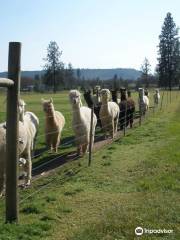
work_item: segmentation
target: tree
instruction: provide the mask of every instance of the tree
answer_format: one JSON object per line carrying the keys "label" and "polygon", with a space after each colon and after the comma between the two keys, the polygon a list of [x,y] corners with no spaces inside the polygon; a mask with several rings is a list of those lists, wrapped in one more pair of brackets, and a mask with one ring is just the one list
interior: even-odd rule
{"label": "tree", "polygon": [[62,51],[59,50],[59,47],[55,41],[51,41],[48,46],[47,51],[47,57],[44,59],[46,63],[45,62],[44,68],[45,72],[44,77],[44,83],[48,86],[54,87],[53,88],[53,90],[54,94],[57,90],[57,88],[59,85],[63,85],[64,69],[64,63],[60,61],[60,58],[62,54]]}
{"label": "tree", "polygon": [[179,68],[180,60],[179,62],[180,56],[180,49],[178,33],[178,29],[171,15],[172,14],[168,12],[165,18],[159,38],[160,42],[159,43],[159,48],[158,52],[159,56],[158,61],[158,66],[157,66],[159,78],[159,86],[168,87],[170,91],[172,87],[172,86],[177,84],[179,76]]}
{"label": "tree", "polygon": [[74,85],[75,81],[74,75],[74,71],[71,63],[69,63],[67,68],[65,70],[65,87],[68,89],[72,89]]}
{"label": "tree", "polygon": [[146,88],[150,87],[149,86],[149,75],[151,70],[150,66],[151,68],[151,66],[147,58],[145,58],[143,64],[141,65],[142,77],[141,75],[142,83],[144,83]]}
{"label": "tree", "polygon": [[113,89],[116,90],[118,86],[118,78],[117,74],[114,74],[113,79]]}

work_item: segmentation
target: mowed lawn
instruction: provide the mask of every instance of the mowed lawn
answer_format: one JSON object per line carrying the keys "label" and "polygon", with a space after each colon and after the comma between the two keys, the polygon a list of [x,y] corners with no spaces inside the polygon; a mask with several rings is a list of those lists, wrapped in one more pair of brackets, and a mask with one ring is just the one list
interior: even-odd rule
{"label": "mowed lawn", "polygon": [[[149,114],[148,118],[143,121],[142,126],[136,126],[127,132],[127,136],[116,141],[112,144],[104,147],[93,154],[92,166],[87,168],[87,156],[62,166],[47,177],[42,177],[33,182],[32,188],[24,190],[20,190],[20,220],[18,225],[4,224],[4,201],[0,198],[0,239],[4,240],[9,239],[15,240],[16,239],[29,240],[33,239],[58,240],[103,240],[138,239],[134,233],[134,229],[139,226],[151,229],[172,229],[174,234],[164,234],[144,235],[139,238],[144,239],[179,239],[179,176],[178,170],[180,157],[180,93],[173,92],[171,103],[167,102],[167,96],[165,93],[164,100],[163,109]],[[40,99],[45,95],[24,95],[23,98],[27,103],[27,109],[36,113],[40,119],[41,123],[39,134],[43,134],[43,122],[44,116],[41,105]],[[71,127],[71,116],[67,93],[54,95],[53,98],[57,109],[63,112],[66,118],[67,126]],[[44,148],[44,138],[40,135],[37,148]],[[64,137],[74,136],[70,127],[68,132],[63,134]],[[3,118],[2,110],[0,118]]]}

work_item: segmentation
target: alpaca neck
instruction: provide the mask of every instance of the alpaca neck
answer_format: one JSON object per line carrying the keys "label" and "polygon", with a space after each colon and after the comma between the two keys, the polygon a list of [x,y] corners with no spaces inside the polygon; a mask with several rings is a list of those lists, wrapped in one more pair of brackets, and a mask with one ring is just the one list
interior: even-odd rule
{"label": "alpaca neck", "polygon": [[74,119],[78,119],[76,120],[81,119],[81,111],[80,113],[81,104],[77,105],[79,106],[73,106],[73,110],[72,108],[73,112]]}
{"label": "alpaca neck", "polygon": [[109,110],[108,109],[108,100],[107,99],[103,99],[102,101],[102,105],[103,109]]}
{"label": "alpaca neck", "polygon": [[49,122],[53,122],[55,119],[55,111],[54,111],[50,113],[46,113],[46,121]]}

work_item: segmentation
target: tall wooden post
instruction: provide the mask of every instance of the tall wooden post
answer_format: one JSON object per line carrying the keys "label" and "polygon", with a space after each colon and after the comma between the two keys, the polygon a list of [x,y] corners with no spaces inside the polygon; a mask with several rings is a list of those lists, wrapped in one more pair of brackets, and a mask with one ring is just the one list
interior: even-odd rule
{"label": "tall wooden post", "polygon": [[92,105],[91,111],[91,115],[90,130],[90,136],[89,151],[89,157],[88,166],[92,165],[91,164],[92,152],[92,147],[93,133],[93,120],[94,110],[94,106]]}
{"label": "tall wooden post", "polygon": [[19,133],[19,128],[18,105],[19,96],[20,82],[20,69],[21,47],[21,43],[17,42],[10,42],[9,45],[8,73],[8,78],[14,81],[13,87],[8,88],[7,99],[7,118],[6,147],[6,204],[6,222],[18,221],[18,194],[17,190],[18,178],[18,163],[19,155],[18,151]]}

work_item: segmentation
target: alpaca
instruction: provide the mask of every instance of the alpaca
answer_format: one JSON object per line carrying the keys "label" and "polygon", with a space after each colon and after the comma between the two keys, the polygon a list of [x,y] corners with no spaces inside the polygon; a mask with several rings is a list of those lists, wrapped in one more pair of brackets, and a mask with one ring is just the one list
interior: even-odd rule
{"label": "alpaca", "polygon": [[121,88],[121,101],[119,105],[120,111],[120,115],[119,119],[120,125],[120,129],[121,131],[124,127],[125,125],[127,128],[129,124],[131,129],[133,124],[133,120],[135,109],[135,103],[133,99],[131,97],[131,93],[132,92],[128,91],[128,94],[126,90],[127,89]]}
{"label": "alpaca", "polygon": [[[82,155],[84,155],[87,151],[89,146],[90,140],[90,133],[91,113],[91,109],[85,106],[82,106],[81,99],[81,95],[79,91],[77,90],[72,90],[69,92],[69,96],[70,102],[72,106],[72,118],[73,116],[72,122],[72,126],[75,134],[75,138],[77,146],[77,154],[81,156]],[[95,114],[93,114],[93,119],[92,138],[92,146],[94,142],[95,131],[95,128],[97,123],[97,119]]]}
{"label": "alpaca", "polygon": [[100,99],[100,93],[101,87],[98,85],[96,85],[93,90],[93,94],[94,93],[92,97],[93,102],[94,106],[99,106],[100,102],[101,102]]}
{"label": "alpaca", "polygon": [[118,91],[116,88],[115,90],[111,90],[112,100],[114,102],[118,104]]}
{"label": "alpaca", "polygon": [[93,98],[91,94],[91,90],[87,90],[89,91],[85,91],[84,94],[84,98],[89,108],[91,108],[94,104],[94,112],[97,118],[97,124],[100,128],[102,127],[101,122],[99,115],[101,104],[100,100],[99,103],[95,104],[94,103]]}
{"label": "alpaca", "polygon": [[109,132],[110,133],[112,138],[114,138],[117,131],[119,116],[119,107],[117,103],[113,102],[109,102],[110,95],[110,91],[107,89],[103,89],[101,90],[101,94],[102,104],[100,110],[100,116],[102,127],[105,133],[105,137],[107,137],[107,133]]}
{"label": "alpaca", "polygon": [[60,144],[61,134],[62,131],[65,124],[65,119],[61,112],[55,111],[53,103],[53,99],[51,98],[50,100],[46,100],[42,99],[43,111],[44,109],[45,115],[45,137],[48,148],[50,148],[51,152],[53,152],[57,153],[59,144]]}
{"label": "alpaca", "polygon": [[131,91],[128,91],[127,106],[127,124],[126,126],[130,125],[130,128],[134,127],[133,126],[134,119],[135,107],[135,102],[132,98],[131,95]]}
{"label": "alpaca", "polygon": [[124,126],[127,126],[127,122],[125,124],[125,119],[126,117],[126,122],[127,120],[127,92],[125,88],[121,88],[120,90],[121,96],[121,100],[119,104],[120,113],[119,116],[120,130],[123,130]]}
{"label": "alpaca", "polygon": [[148,96],[144,94],[144,90],[143,88],[139,88],[139,109],[142,114],[145,115],[146,112],[149,108],[149,100]]}
{"label": "alpaca", "polygon": [[24,122],[28,123],[28,126],[31,138],[31,156],[35,155],[34,154],[35,147],[35,143],[38,131],[39,125],[39,120],[37,116],[32,112],[25,111],[26,102],[25,104],[24,100],[20,99],[19,102],[19,120],[24,123]]}
{"label": "alpaca", "polygon": [[[2,194],[4,189],[5,177],[5,171],[6,153],[6,124],[5,122],[0,124],[0,167],[0,197]],[[19,150],[18,148],[20,157],[25,150],[27,145],[28,139],[28,138],[27,134],[26,129],[23,123],[19,121]]]}
{"label": "alpaca", "polygon": [[19,120],[22,122],[26,132],[27,137],[27,141],[26,146],[24,150],[21,154],[20,157],[25,160],[23,165],[21,161],[20,162],[20,163],[23,167],[27,175],[25,177],[26,186],[30,185],[32,176],[32,156],[34,152],[35,148],[35,140],[37,135],[39,124],[39,120],[35,114],[31,112],[25,112],[25,104],[24,100],[20,99],[19,102]]}
{"label": "alpaca", "polygon": [[155,90],[154,99],[154,104],[157,105],[159,104],[160,96],[159,89],[157,89]]}

